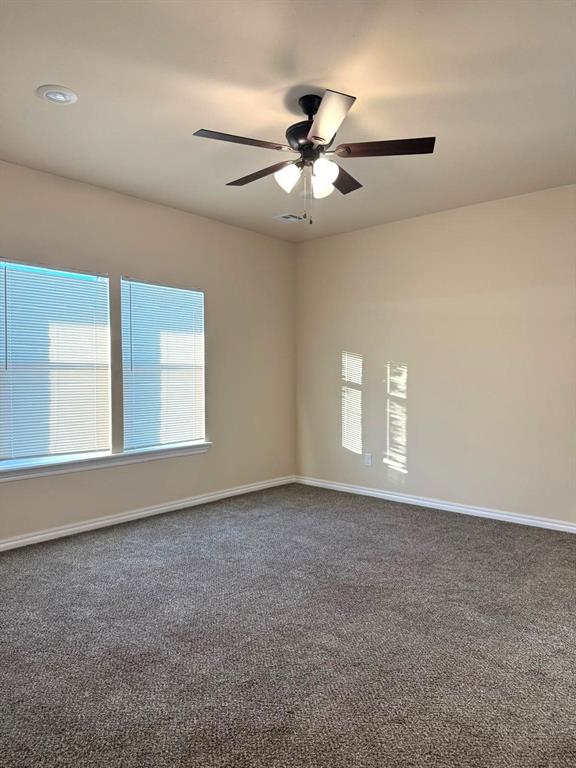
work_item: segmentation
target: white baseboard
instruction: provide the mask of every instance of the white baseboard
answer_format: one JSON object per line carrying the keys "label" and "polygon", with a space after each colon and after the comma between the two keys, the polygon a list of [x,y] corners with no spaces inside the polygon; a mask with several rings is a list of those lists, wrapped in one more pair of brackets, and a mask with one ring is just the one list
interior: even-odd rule
{"label": "white baseboard", "polygon": [[435,509],[453,512],[525,525],[572,533],[576,533],[576,523],[513,513],[487,508],[472,506],[430,498],[421,497],[335,482],[303,476],[296,476],[295,481],[301,484],[372,497]]}
{"label": "white baseboard", "polygon": [[323,488],[441,510],[572,533],[576,533],[576,523],[513,513],[487,508],[472,506],[430,498],[421,497],[335,482],[303,476],[285,476],[261,482],[254,483],[135,510],[129,512],[67,525],[8,539],[0,540],[0,551],[8,550],[134,520],[190,507],[268,488],[294,483]]}
{"label": "white baseboard", "polygon": [[285,476],[265,481],[254,483],[196,496],[150,507],[142,508],[128,512],[71,524],[8,539],[0,540],[0,551],[8,550],[104,527],[110,526],[146,517],[183,509],[230,497],[296,482],[295,476]]}

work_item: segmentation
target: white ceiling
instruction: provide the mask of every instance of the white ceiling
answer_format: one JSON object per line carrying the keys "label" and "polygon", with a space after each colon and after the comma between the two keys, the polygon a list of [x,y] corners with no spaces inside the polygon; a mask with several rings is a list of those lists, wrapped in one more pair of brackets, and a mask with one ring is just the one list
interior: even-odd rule
{"label": "white ceiling", "polygon": [[[575,144],[575,61],[576,4],[568,0],[430,0],[387,2],[300,0],[125,1],[121,0],[1,0],[0,5],[0,155],[2,159],[84,181],[283,238],[301,240],[576,181]],[[245,187],[225,187],[226,182],[284,159],[279,153],[192,137],[199,127],[282,142],[287,125],[302,118],[295,105],[299,94],[321,91],[327,87],[355,95],[358,99],[337,138],[345,142],[437,135],[434,155],[344,160],[341,164],[364,184],[364,189],[315,202],[315,225],[277,223],[272,216],[301,210],[299,194],[286,195],[270,176]],[[45,82],[69,86],[80,94],[78,104],[62,108],[37,99],[34,89]]]}

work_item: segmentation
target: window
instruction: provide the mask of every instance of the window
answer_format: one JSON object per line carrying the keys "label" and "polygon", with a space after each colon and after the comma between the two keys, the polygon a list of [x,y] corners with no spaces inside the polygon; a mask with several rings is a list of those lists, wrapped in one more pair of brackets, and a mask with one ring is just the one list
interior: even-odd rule
{"label": "window", "polygon": [[122,312],[122,345],[124,404],[124,448],[130,450],[205,441],[204,366],[204,297],[202,292],[149,284],[122,279],[121,290]]}
{"label": "window", "polygon": [[[204,293],[121,279],[121,309],[117,321],[122,334],[122,355],[117,372],[110,348],[109,277],[0,261],[0,481],[57,471],[62,472],[206,451],[210,444],[205,440],[204,383]],[[123,391],[115,410],[120,418],[123,410],[124,444],[119,423],[114,423],[118,448],[112,449],[111,373]]]}
{"label": "window", "polygon": [[34,458],[110,451],[110,364],[108,278],[0,261],[0,459],[4,466],[19,466]]}

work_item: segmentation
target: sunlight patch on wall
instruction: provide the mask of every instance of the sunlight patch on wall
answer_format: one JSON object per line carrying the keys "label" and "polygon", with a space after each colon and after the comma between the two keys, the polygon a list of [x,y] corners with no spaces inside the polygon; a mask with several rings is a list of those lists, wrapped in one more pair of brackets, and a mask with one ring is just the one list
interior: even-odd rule
{"label": "sunlight patch on wall", "polygon": [[363,362],[362,355],[343,351],[341,360],[342,364],[341,421],[342,447],[356,454],[362,454],[362,382]]}
{"label": "sunlight patch on wall", "polygon": [[407,473],[407,396],[408,368],[405,363],[388,361],[386,380],[387,390],[386,421],[386,447],[383,462],[390,468],[398,472]]}

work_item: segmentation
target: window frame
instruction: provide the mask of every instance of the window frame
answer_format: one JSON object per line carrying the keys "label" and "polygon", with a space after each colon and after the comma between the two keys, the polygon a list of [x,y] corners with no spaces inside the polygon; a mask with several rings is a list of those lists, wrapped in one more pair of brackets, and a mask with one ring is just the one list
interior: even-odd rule
{"label": "window frame", "polygon": [[108,281],[110,371],[110,413],[111,447],[109,451],[88,453],[53,455],[20,459],[0,460],[0,483],[36,477],[70,473],[185,456],[208,451],[212,444],[207,435],[206,392],[206,350],[204,345],[204,384],[203,390],[205,419],[205,436],[203,440],[124,450],[123,444],[123,428],[124,424],[123,403],[122,330],[121,304],[120,297],[122,279],[162,287],[193,291],[203,295],[203,310],[204,344],[206,337],[206,315],[205,290],[151,281],[121,274],[116,275],[84,269],[57,266],[40,262],[31,262],[12,258],[0,257],[3,262],[97,277],[106,277]]}

